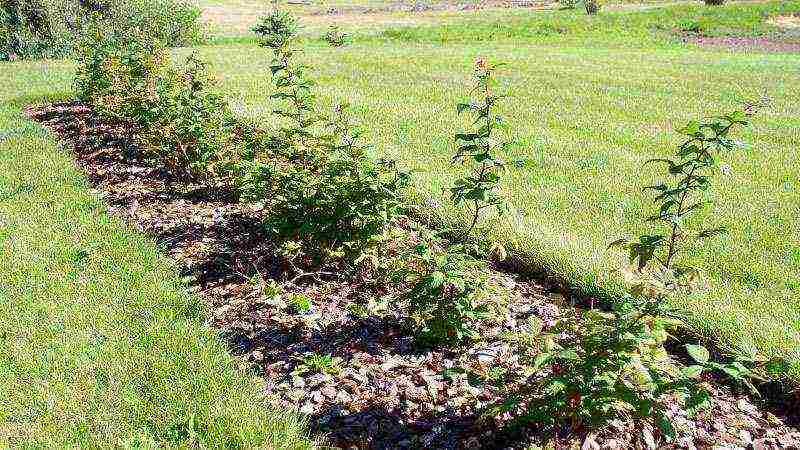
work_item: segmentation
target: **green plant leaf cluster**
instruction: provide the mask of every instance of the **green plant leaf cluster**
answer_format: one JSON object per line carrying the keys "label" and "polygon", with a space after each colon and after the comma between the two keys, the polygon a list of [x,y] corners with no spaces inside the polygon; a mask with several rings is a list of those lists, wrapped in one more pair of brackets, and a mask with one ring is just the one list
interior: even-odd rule
{"label": "green plant leaf cluster", "polygon": [[79,98],[91,105],[96,112],[105,117],[131,126],[138,148],[149,156],[157,157],[172,172],[198,177],[232,178],[246,147],[249,143],[245,124],[235,118],[205,63],[193,54],[179,64],[173,63],[167,50],[159,40],[147,35],[122,33],[97,20],[89,26],[81,41],[77,55],[78,67],[74,83]]}
{"label": "green plant leaf cluster", "polygon": [[723,116],[697,121],[691,121],[677,132],[686,137],[673,158],[659,158],[648,160],[645,165],[656,163],[664,166],[669,180],[645,187],[645,191],[655,191],[654,202],[658,205],[656,211],[644,220],[654,226],[655,232],[641,235],[638,240],[630,242],[624,238],[614,242],[610,246],[619,246],[628,250],[631,263],[635,263],[638,271],[642,271],[653,263],[658,265],[658,272],[665,272],[669,276],[679,276],[694,271],[693,268],[676,265],[680,255],[689,243],[703,240],[727,232],[723,227],[708,228],[697,231],[690,229],[690,220],[708,205],[703,194],[710,189],[714,177],[720,172],[719,157],[726,152],[746,148],[744,144],[731,138],[730,133],[737,126],[747,126],[751,117],[761,104],[752,104],[743,109]]}
{"label": "green plant leaf cluster", "polygon": [[418,340],[425,344],[448,343],[455,344],[478,337],[477,326],[481,321],[491,317],[491,310],[486,303],[490,294],[481,263],[466,253],[461,245],[451,245],[446,241],[431,234],[421,240],[402,257],[402,265],[395,270],[392,276],[394,282],[404,286],[400,299],[408,303],[411,318]]}
{"label": "green plant leaf cluster", "polygon": [[372,154],[372,148],[364,139],[365,132],[351,121],[348,104],[339,104],[329,113],[322,113],[317,105],[313,82],[307,75],[309,67],[298,62],[294,41],[298,28],[296,21],[290,14],[277,10],[262,20],[253,30],[262,36],[262,45],[274,52],[270,70],[277,91],[271,97],[281,105],[274,113],[287,121],[279,131],[278,144],[257,157],[244,184],[249,197],[267,201],[270,211],[264,223],[279,237],[304,242],[307,252],[316,257],[342,253],[356,259],[367,247],[374,244],[390,221],[404,211],[400,193],[407,183],[408,175],[398,169],[392,161],[377,160]]}
{"label": "green plant leaf cluster", "polygon": [[457,104],[458,114],[470,113],[473,119],[473,130],[454,134],[457,151],[452,159],[452,163],[461,163],[468,167],[469,174],[456,180],[451,190],[452,201],[458,206],[465,202],[470,208],[472,219],[464,234],[469,235],[477,224],[483,211],[488,208],[495,208],[500,215],[507,209],[504,199],[498,192],[502,172],[505,168],[505,163],[499,155],[510,146],[510,142],[502,139],[499,135],[506,127],[503,118],[494,111],[504,96],[495,93],[498,83],[494,75],[499,65],[491,65],[480,57],[476,62],[474,72],[475,84],[473,91],[479,99]]}

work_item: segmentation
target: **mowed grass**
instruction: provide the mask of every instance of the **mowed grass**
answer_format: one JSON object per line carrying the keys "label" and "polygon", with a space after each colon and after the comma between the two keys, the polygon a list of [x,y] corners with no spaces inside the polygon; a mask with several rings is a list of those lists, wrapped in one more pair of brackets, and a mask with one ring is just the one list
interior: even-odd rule
{"label": "mowed grass", "polygon": [[[602,14],[592,18],[586,15],[581,5],[572,10],[560,10],[557,3],[543,3],[530,7],[504,8],[492,3],[483,3],[480,10],[464,9],[452,2],[432,1],[436,9],[411,12],[391,9],[412,6],[416,3],[341,0],[333,2],[312,2],[308,5],[293,3],[280,6],[301,18],[303,34],[318,37],[334,24],[345,32],[363,35],[377,35],[396,39],[414,41],[421,39],[440,43],[530,39],[542,40],[553,39],[557,45],[579,42],[594,45],[630,46],[655,45],[679,41],[678,34],[688,31],[714,36],[734,35],[757,36],[774,34],[783,31],[764,19],[798,12],[798,0],[778,1],[749,0],[729,3],[723,8],[705,6],[699,1],[666,2],[662,0],[647,2],[626,1],[607,2]],[[203,18],[210,26],[215,42],[227,43],[237,38],[252,40],[255,36],[250,30],[259,17],[271,11],[272,6],[253,0],[202,0],[199,5],[203,8]],[[797,28],[788,33],[794,41],[800,40]],[[341,9],[335,14],[326,13],[330,8]],[[363,8],[373,8],[365,14]]]}
{"label": "mowed grass", "polygon": [[55,143],[55,137],[22,116],[21,108],[30,103],[69,95],[71,67],[59,61],[0,63],[0,448],[313,448],[297,415],[268,408],[255,379],[238,368],[219,338],[203,322],[203,306],[189,294],[170,263],[159,252],[154,242],[107,215],[100,197],[89,192],[86,181],[73,164],[70,152]]}
{"label": "mowed grass", "polygon": [[[800,57],[789,54],[751,54],[701,50],[662,36],[637,49],[635,37],[651,32],[643,28],[597,43],[595,30],[562,42],[556,37],[539,39],[529,36],[516,11],[508,11],[510,35],[469,43],[471,23],[451,26],[462,38],[442,41],[440,27],[388,30],[382,39],[363,39],[344,49],[331,49],[309,42],[304,56],[314,65],[324,101],[346,100],[355,105],[381,153],[394,157],[416,172],[414,198],[437,220],[450,224],[461,223],[465,214],[450,207],[445,192],[460,170],[450,165],[453,133],[466,125],[455,113],[455,105],[469,89],[472,60],[479,56],[509,64],[499,78],[508,97],[502,107],[519,144],[505,157],[511,163],[502,189],[513,210],[503,218],[487,220],[485,235],[506,245],[525,271],[551,274],[588,293],[612,300],[624,291],[620,274],[613,271],[626,265],[625,254],[605,247],[615,239],[648,231],[641,221],[654,207],[640,189],[658,179],[656,167],[641,168],[646,159],[671,155],[682,139],[673,130],[691,119],[728,112],[738,107],[740,100],[767,93],[774,103],[755,118],[751,127],[736,132],[736,137],[752,143],[752,149],[723,156],[732,171],[718,176],[708,197],[715,205],[691,226],[727,226],[731,233],[691,249],[682,262],[703,268],[706,286],[688,295],[675,296],[671,302],[690,313],[688,323],[692,330],[727,352],[758,350],[768,356],[782,356],[792,361],[791,376],[800,381],[800,163]],[[267,52],[250,44],[199,49],[221,75],[223,84],[242,114],[272,122]],[[757,11],[800,8],[798,2],[771,2],[749,6],[730,5],[725,8],[755,8],[760,24],[771,16]],[[682,6],[671,15],[689,15],[708,10]],[[475,18],[478,34],[494,26]],[[728,13],[721,11],[715,26],[728,22]],[[644,24],[650,20],[602,18]],[[629,13],[649,17],[652,11]],[[525,19],[540,24],[539,15]]]}

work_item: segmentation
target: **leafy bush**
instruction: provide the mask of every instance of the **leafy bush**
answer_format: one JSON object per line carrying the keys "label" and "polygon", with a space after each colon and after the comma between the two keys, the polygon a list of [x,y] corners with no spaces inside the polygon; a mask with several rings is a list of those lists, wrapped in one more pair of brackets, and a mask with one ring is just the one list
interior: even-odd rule
{"label": "leafy bush", "polygon": [[126,122],[135,127],[137,142],[146,153],[160,158],[172,172],[198,176],[229,177],[246,147],[247,134],[240,123],[235,119],[222,93],[217,90],[212,76],[208,72],[205,64],[193,55],[180,65],[173,64],[168,53],[159,40],[146,35],[124,33],[103,26],[102,22],[96,21],[89,27],[79,49],[75,86],[79,98],[91,104],[101,115]]}
{"label": "leafy bush", "polygon": [[194,176],[224,178],[231,177],[243,153],[248,147],[246,136],[249,132],[233,115],[224,96],[216,87],[216,81],[207,69],[207,65],[192,54],[181,66],[170,68],[162,79],[156,80],[155,106],[143,120],[144,128],[140,142],[145,150],[160,157],[170,170]]}
{"label": "leafy bush", "polygon": [[532,347],[525,357],[531,359],[531,365],[536,374],[522,392],[511,393],[507,402],[490,410],[494,414],[521,409],[520,420],[550,426],[567,423],[574,427],[594,427],[614,418],[625,417],[647,420],[658,426],[666,436],[675,437],[675,432],[667,412],[666,401],[675,396],[690,414],[709,405],[710,395],[705,386],[703,376],[704,372],[719,371],[753,388],[748,378],[754,377],[753,372],[739,360],[728,363],[712,362],[708,350],[698,345],[686,345],[687,352],[695,360],[693,365],[683,367],[671,358],[663,346],[672,331],[681,324],[673,312],[665,308],[662,297],[648,298],[630,296],[609,312],[595,310],[568,312],[545,334],[540,337],[541,345]]}
{"label": "leafy bush", "polygon": [[375,160],[371,154],[371,146],[363,142],[363,131],[351,122],[347,105],[336,106],[330,115],[318,112],[312,81],[305,76],[308,67],[296,61],[297,50],[292,46],[297,30],[296,20],[287,13],[277,11],[263,19],[253,30],[263,36],[263,46],[272,49],[274,58],[271,67],[272,77],[277,89],[272,98],[284,104],[274,112],[289,122],[281,128],[277,144],[257,161],[246,180],[246,186],[251,196],[267,201],[270,213],[266,223],[277,235],[306,243],[317,256],[342,251],[352,256],[358,255],[402,209],[399,193],[406,185],[407,175],[398,171],[392,162]]}
{"label": "leafy bush", "polygon": [[78,64],[74,84],[78,98],[93,105],[98,112],[106,116],[121,119],[130,119],[146,116],[156,105],[157,99],[155,95],[156,81],[165,77],[169,63],[169,56],[160,42],[145,34],[135,33],[127,33],[111,28],[105,27],[101,21],[91,20],[77,48],[76,59]]}
{"label": "leafy bush", "polygon": [[644,164],[662,163],[666,166],[668,175],[678,179],[673,183],[665,182],[644,188],[657,192],[654,201],[660,204],[657,211],[646,219],[648,223],[661,224],[662,230],[656,234],[641,235],[637,241],[629,242],[625,239],[615,241],[611,246],[621,246],[629,251],[631,263],[636,262],[639,273],[654,262],[658,264],[656,274],[662,274],[668,279],[696,271],[692,267],[675,266],[676,260],[688,241],[700,241],[725,232],[725,228],[714,228],[691,232],[686,228],[690,219],[709,203],[701,198],[710,187],[715,173],[719,171],[718,158],[722,152],[734,150],[744,145],[729,138],[730,132],[738,125],[746,126],[750,117],[759,105],[753,104],[742,110],[723,116],[701,121],[693,121],[678,131],[688,139],[682,143],[674,159],[659,158],[650,160]]}
{"label": "leafy bush", "polygon": [[194,3],[182,0],[0,0],[0,57],[28,58],[69,56],[75,49],[75,43],[85,31],[91,17],[101,21],[104,27],[123,33],[147,35],[166,46],[178,46],[200,42],[203,38],[199,22],[200,10]]}
{"label": "leafy bush", "polygon": [[402,255],[403,264],[393,273],[393,281],[403,286],[401,299],[407,302],[411,312],[411,316],[419,341],[426,344],[443,343],[456,343],[477,337],[476,325],[478,321],[490,317],[490,310],[486,303],[489,292],[480,262],[466,254],[460,246],[448,246],[446,241],[429,236],[418,243],[406,254]]}

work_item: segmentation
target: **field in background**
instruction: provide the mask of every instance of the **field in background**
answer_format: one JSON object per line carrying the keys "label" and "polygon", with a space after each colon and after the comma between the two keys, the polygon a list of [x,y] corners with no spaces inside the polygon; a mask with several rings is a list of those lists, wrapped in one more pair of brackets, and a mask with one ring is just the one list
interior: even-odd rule
{"label": "field in background", "polygon": [[[487,232],[521,257],[525,270],[548,272],[587,292],[611,298],[621,292],[620,277],[612,271],[623,266],[625,255],[605,249],[610,241],[644,231],[638,214],[651,206],[639,188],[652,182],[654,169],[641,170],[644,160],[671,153],[681,140],[673,130],[690,119],[731,111],[742,100],[766,93],[775,100],[739,137],[753,144],[752,150],[724,157],[733,170],[713,188],[714,211],[703,218],[704,224],[729,226],[731,233],[693,251],[687,262],[703,267],[709,287],[690,296],[673,298],[674,303],[691,312],[690,327],[728,351],[758,349],[771,356],[784,355],[795,361],[794,376],[800,376],[800,243],[800,162],[794,149],[800,147],[800,61],[796,54],[733,53],[698,49],[679,41],[670,31],[691,20],[700,21],[711,34],[776,34],[767,18],[800,9],[800,2],[772,2],[741,6],[735,3],[711,13],[703,6],[684,6],[638,12],[607,13],[593,20],[578,12],[561,11],[534,13],[522,10],[487,11],[464,18],[453,17],[435,26],[390,28],[338,51],[310,42],[305,55],[316,68],[321,91],[328,100],[349,98],[370,127],[379,149],[417,171],[419,203],[441,205],[428,211],[444,221],[461,221],[461,214],[450,209],[443,193],[457,174],[449,163],[452,133],[466,124],[457,119],[453,106],[468,86],[471,61],[480,56],[510,64],[500,80],[509,95],[504,108],[519,143],[507,157],[513,164],[504,193],[515,207],[512,215],[487,227]],[[224,87],[244,114],[271,120],[270,83],[266,71],[269,55],[251,45],[201,48],[223,79]]]}

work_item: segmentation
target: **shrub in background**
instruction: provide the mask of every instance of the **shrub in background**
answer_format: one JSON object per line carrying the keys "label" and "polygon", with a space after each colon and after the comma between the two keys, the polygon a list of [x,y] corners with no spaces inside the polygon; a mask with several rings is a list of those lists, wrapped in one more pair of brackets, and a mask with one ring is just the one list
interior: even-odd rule
{"label": "shrub in background", "polygon": [[706,5],[713,6],[720,6],[724,4],[725,2],[725,0],[704,0],[704,2]]}
{"label": "shrub in background", "polygon": [[575,9],[577,6],[580,0],[559,0],[558,3],[559,4],[561,8],[559,9]]}
{"label": "shrub in background", "polygon": [[595,15],[601,10],[602,6],[602,0],[584,0],[584,6],[587,14],[591,15]]}
{"label": "shrub in background", "polygon": [[333,47],[341,47],[346,45],[350,43],[351,38],[349,34],[342,32],[337,25],[331,25],[328,31],[323,35],[323,39],[330,45]]}
{"label": "shrub in background", "polygon": [[178,46],[196,43],[204,39],[199,21],[200,11],[196,4],[185,0],[0,0],[0,58],[68,57],[75,49],[75,45],[90,21],[90,16],[97,16],[105,27],[125,33],[146,35],[160,42],[165,46]]}

